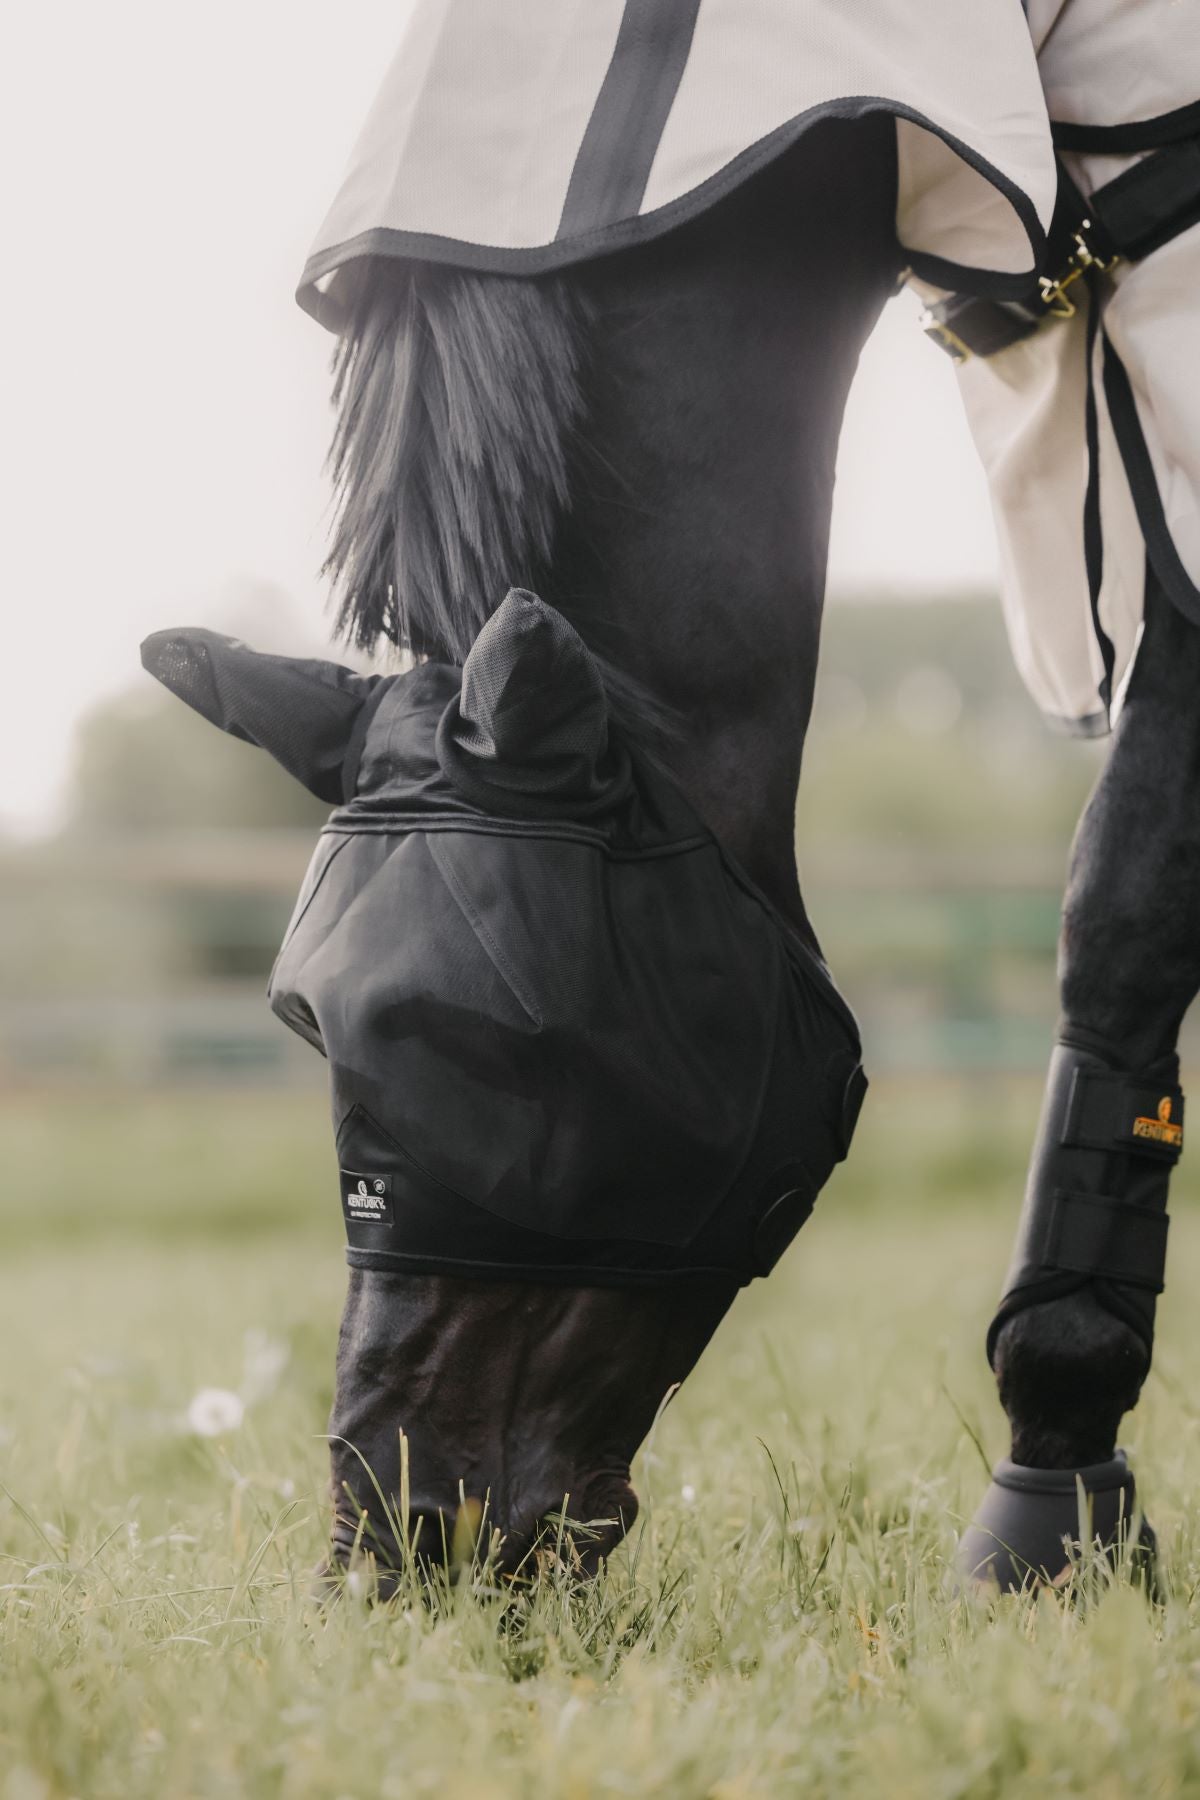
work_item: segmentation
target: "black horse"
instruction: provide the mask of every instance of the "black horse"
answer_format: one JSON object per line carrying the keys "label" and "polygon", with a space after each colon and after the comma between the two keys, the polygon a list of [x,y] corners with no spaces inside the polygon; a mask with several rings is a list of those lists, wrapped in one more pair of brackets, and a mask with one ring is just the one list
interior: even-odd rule
{"label": "black horse", "polygon": [[[816,674],[835,460],[844,403],[860,350],[899,274],[894,123],[882,114],[820,123],[730,196],[658,239],[545,276],[516,278],[364,257],[336,366],[334,472],[340,499],[330,559],[346,631],[364,647],[386,641],[438,662],[460,664],[508,587],[534,588],[569,619],[599,661],[616,725],[667,770],[701,819],[801,937],[815,947],[794,860],[795,802]],[[514,1562],[567,1495],[575,1518],[610,1520],[585,1554],[595,1561],[636,1515],[629,1466],[666,1392],[690,1372],[729,1303],[724,1287],[555,1285],[354,1268],[342,1324],[332,1422],[336,1553],[344,1557],[357,1525],[343,1503],[347,1487],[363,1499],[382,1558],[400,1555],[387,1515],[361,1474],[365,1460],[386,1497],[406,1493],[413,1518],[453,1520],[463,1494],[483,1498]],[[1200,830],[1190,779],[1200,754],[1194,697],[1200,639],[1157,591],[1151,591],[1146,635],[1110,760],[1080,826],[1065,909],[1061,966],[1064,1039],[1119,1069],[1148,1071],[1169,1064],[1182,1015],[1200,983]],[[1106,1462],[1149,1368],[1148,1333],[1106,1302],[1102,1283],[1080,1275],[1004,1318],[992,1348],[1016,1464],[1060,1471]],[[411,1467],[402,1482],[398,1432],[404,1429]]]}
{"label": "black horse", "polygon": [[[407,642],[420,654],[460,663],[505,589],[517,582],[553,601],[600,658],[616,722],[661,759],[698,813],[780,911],[811,942],[794,856],[795,801],[816,670],[836,451],[844,404],[859,352],[896,280],[894,125],[882,115],[859,124],[825,123],[726,201],[659,240],[545,278],[514,279],[422,265],[370,264],[339,352],[334,467],[341,503],[329,562],[342,591],[342,619],[360,643]],[[461,1489],[483,1496],[514,1560],[567,1494],[573,1517],[616,1521],[589,1549],[606,1551],[636,1515],[629,1465],[665,1394],[691,1370],[730,1302],[727,1289],[565,1287],[352,1271],[339,1348],[332,1430],[335,1504],[345,1481],[362,1495],[361,1453],[387,1492],[398,1492],[397,1426],[409,1434],[414,1516],[454,1516]]]}

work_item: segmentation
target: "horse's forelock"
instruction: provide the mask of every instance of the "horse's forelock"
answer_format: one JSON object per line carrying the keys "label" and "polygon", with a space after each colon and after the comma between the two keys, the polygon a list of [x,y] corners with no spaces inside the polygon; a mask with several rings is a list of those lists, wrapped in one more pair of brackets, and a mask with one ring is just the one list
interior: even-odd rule
{"label": "horse's forelock", "polygon": [[557,522],[568,503],[568,449],[583,412],[579,369],[584,328],[578,300],[561,278],[517,279],[377,260],[365,267],[334,364],[335,429],[330,461],[335,490],[335,516],[326,568],[333,581],[340,630],[364,649],[384,640],[459,662],[509,586],[538,586],[547,571]]}

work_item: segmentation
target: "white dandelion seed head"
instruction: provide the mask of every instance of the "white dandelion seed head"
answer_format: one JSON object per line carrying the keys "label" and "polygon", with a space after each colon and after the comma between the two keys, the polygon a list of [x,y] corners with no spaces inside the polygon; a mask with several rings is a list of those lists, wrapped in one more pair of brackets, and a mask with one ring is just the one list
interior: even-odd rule
{"label": "white dandelion seed head", "polygon": [[685,1505],[690,1505],[695,1501],[696,1495],[695,1486],[689,1483],[684,1483],[681,1488],[681,1496],[682,1500]]}
{"label": "white dandelion seed head", "polygon": [[226,1389],[207,1387],[198,1391],[189,1404],[186,1415],[188,1427],[194,1434],[206,1437],[217,1437],[236,1430],[242,1425],[245,1414],[245,1404],[238,1394]]}

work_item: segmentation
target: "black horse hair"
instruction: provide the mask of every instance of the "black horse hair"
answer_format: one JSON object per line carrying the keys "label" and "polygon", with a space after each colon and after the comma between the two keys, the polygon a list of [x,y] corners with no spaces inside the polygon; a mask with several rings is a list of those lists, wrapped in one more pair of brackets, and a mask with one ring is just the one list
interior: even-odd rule
{"label": "black horse hair", "polygon": [[[481,627],[512,586],[530,587],[562,606],[549,580],[555,543],[586,456],[584,368],[589,338],[587,308],[579,289],[562,276],[520,279],[370,257],[355,268],[347,322],[334,356],[335,427],[329,462],[334,486],[333,527],[324,571],[332,580],[338,631],[359,649],[374,649],[382,640],[412,653],[462,663]],[[675,736],[675,719],[633,677],[597,655],[611,704],[625,729],[648,744]]]}
{"label": "black horse hair", "polygon": [[524,280],[373,259],[363,268],[334,361],[335,430],[330,460],[336,507],[326,571],[333,579],[340,632],[362,649],[384,640],[413,651],[460,661],[509,586],[536,586],[548,568],[557,521],[569,503],[568,442],[584,411],[579,375],[582,336],[577,303],[562,279]]}

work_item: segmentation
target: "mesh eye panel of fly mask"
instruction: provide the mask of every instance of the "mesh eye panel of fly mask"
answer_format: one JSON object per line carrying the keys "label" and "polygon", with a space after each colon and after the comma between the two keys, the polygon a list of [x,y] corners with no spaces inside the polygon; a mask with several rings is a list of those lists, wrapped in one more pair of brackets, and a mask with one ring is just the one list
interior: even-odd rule
{"label": "mesh eye panel of fly mask", "polygon": [[155,633],[142,648],[146,668],[215,724],[270,751],[299,780],[333,805],[269,982],[273,1010],[328,1057],[349,1260],[356,1266],[618,1285],[719,1274],[743,1283],[773,1267],[847,1149],[865,1087],[856,1022],[825,969],[722,850],[672,781],[629,749],[610,724],[602,683],[588,650],[564,617],[530,593],[512,590],[482,630],[463,668],[428,662],[400,676],[363,678],[335,665],[266,655],[202,629]]}

